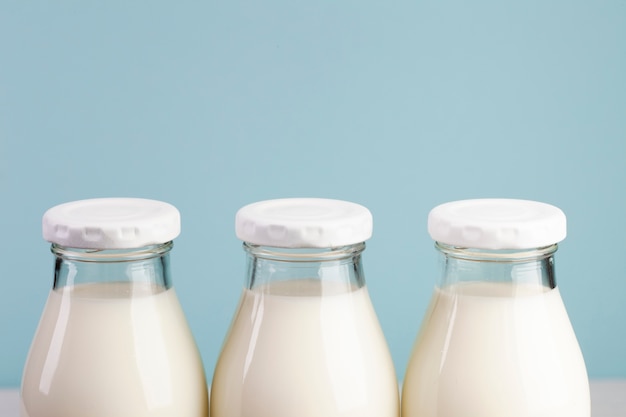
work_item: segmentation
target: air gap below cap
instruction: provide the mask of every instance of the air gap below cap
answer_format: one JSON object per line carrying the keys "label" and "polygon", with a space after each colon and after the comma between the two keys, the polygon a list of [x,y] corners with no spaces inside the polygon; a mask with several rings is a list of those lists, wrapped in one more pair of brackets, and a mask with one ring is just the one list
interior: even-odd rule
{"label": "air gap below cap", "polygon": [[44,239],[50,242],[69,247],[91,249],[122,249],[135,248],[168,242],[180,234],[180,212],[171,204],[154,200],[135,198],[99,198],[70,202],[53,207],[44,214],[42,222],[43,234]]}
{"label": "air gap below cap", "polygon": [[236,213],[236,234],[239,239],[252,244],[286,248],[323,248],[338,247],[362,242],[372,237],[373,222],[371,212],[366,208],[358,204],[339,200],[315,198],[288,198],[257,202],[243,207]]}
{"label": "air gap below cap", "polygon": [[432,209],[428,217],[428,232],[435,241],[454,246],[472,248],[497,250],[504,249],[529,249],[547,246],[562,241],[566,236],[566,218],[564,213],[557,207],[544,203],[534,201],[513,199],[476,199],[450,202],[438,206]]}

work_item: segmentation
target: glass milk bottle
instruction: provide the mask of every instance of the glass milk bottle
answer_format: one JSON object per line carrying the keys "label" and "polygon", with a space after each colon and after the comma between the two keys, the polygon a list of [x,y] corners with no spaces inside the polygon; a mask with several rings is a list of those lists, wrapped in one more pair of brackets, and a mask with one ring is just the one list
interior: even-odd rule
{"label": "glass milk bottle", "polygon": [[52,243],[51,249],[55,258],[54,281],[29,353],[23,375],[21,391],[21,417],[207,417],[208,411],[206,381],[200,356],[173,287],[170,274],[170,252],[173,240],[180,232],[180,218],[178,210],[167,203],[150,200],[125,198],[84,200],[59,205],[48,210],[43,217],[43,236]]}
{"label": "glass milk bottle", "polygon": [[415,343],[403,385],[402,417],[590,417],[589,387],[584,361],[555,280],[554,256],[559,242],[566,237],[566,217],[560,209],[540,202],[504,199],[481,199],[452,202],[435,207],[429,214],[428,229],[440,256],[441,270],[431,301]]}
{"label": "glass milk bottle", "polygon": [[247,274],[240,302],[217,363],[211,389],[211,417],[399,417],[399,395],[393,363],[365,284],[361,256],[367,239],[372,235],[372,216],[365,207],[349,202],[324,199],[281,199],[254,203],[239,210],[236,217],[236,235],[242,240],[247,257]]}

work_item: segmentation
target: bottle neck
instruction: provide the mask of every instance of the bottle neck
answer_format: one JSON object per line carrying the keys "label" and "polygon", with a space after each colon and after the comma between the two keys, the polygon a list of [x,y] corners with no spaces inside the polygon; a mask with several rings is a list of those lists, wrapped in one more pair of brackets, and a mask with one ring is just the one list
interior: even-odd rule
{"label": "bottle neck", "polygon": [[243,247],[247,254],[247,269],[245,287],[251,290],[273,292],[281,292],[281,288],[288,288],[289,295],[329,294],[335,292],[347,292],[365,286],[365,280],[361,260],[361,254],[365,248],[365,243],[361,243],[337,248],[326,249],[312,248],[303,248],[293,249],[254,245],[244,242]]}
{"label": "bottle neck", "polygon": [[130,249],[101,250],[73,248],[52,244],[51,251],[55,257],[54,290],[83,284],[102,283],[130,283],[161,290],[171,288],[169,253],[173,246],[172,241],[166,243]]}
{"label": "bottle neck", "polygon": [[437,284],[441,288],[457,284],[482,282],[497,283],[509,283],[515,286],[521,285],[540,286],[550,289],[556,288],[554,261],[554,254],[558,248],[556,244],[546,247],[523,250],[486,250],[454,247],[437,242],[435,246],[440,254],[440,274]]}

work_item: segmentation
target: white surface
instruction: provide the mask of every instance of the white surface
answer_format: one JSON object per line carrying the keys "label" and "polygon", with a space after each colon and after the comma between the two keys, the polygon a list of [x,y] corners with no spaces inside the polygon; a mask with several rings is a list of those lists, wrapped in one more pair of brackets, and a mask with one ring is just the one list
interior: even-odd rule
{"label": "white surface", "polygon": [[92,249],[118,249],[137,248],[149,245],[164,243],[172,240],[180,234],[180,213],[174,206],[164,202],[153,200],[133,198],[103,198],[76,201],[63,204],[53,207],[44,214],[42,222],[44,240],[69,247]]}
{"label": "white surface", "polygon": [[16,389],[0,389],[0,417],[19,417],[19,391]]}
{"label": "white surface", "polygon": [[[605,380],[590,380],[591,400],[591,417],[626,417],[626,379],[610,379]],[[16,389],[0,389],[0,417],[19,417],[19,391]]]}
{"label": "white surface", "polygon": [[253,244],[286,248],[325,248],[338,247],[363,242],[371,237],[373,226],[372,215],[368,209],[358,204],[339,200],[312,198],[290,198],[263,201],[244,206],[236,213],[236,234],[239,239]]}
{"label": "white surface", "polygon": [[495,250],[504,249],[529,249],[552,245],[563,240],[566,235],[566,216],[558,207],[536,201],[509,199],[475,199],[450,202],[438,206],[432,209],[428,217],[428,230],[431,237],[436,241],[453,246]]}
{"label": "white surface", "polygon": [[591,393],[592,417],[626,417],[626,379],[620,379],[618,380],[591,380],[590,387]]}

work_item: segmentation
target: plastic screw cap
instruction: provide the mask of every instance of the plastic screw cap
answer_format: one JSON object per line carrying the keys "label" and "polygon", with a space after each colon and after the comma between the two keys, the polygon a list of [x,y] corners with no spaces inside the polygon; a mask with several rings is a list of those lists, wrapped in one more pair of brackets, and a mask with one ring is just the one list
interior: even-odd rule
{"label": "plastic screw cap", "polygon": [[289,198],[257,202],[243,207],[236,213],[236,234],[239,239],[252,244],[286,248],[327,248],[338,247],[362,242],[372,237],[373,223],[372,216],[369,210],[363,206],[358,204],[339,200],[316,198]]}
{"label": "plastic screw cap", "polygon": [[167,203],[154,200],[135,198],[100,198],[70,202],[53,207],[44,214],[42,223],[44,239],[50,242],[69,247],[89,249],[122,249],[135,248],[168,242],[180,234],[180,213],[175,207]]}
{"label": "plastic screw cap", "polygon": [[512,199],[475,199],[450,202],[438,206],[432,209],[428,217],[428,232],[435,241],[453,246],[493,250],[508,249],[529,249],[547,246],[560,242],[566,237],[566,216],[560,209],[552,205],[535,201]]}

